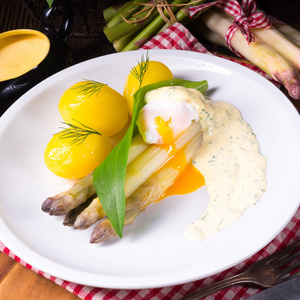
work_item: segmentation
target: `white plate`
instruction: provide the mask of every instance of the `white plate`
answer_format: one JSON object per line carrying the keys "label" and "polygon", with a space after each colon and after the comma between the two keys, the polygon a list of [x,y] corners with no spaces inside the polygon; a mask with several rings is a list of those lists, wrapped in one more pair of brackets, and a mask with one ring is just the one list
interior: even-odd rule
{"label": "white plate", "polygon": [[57,106],[62,93],[73,84],[83,79],[92,79],[107,83],[121,93],[128,73],[141,57],[142,51],[137,51],[110,55],[94,59],[71,67],[45,80],[20,98],[0,119],[0,239],[17,255],[28,263],[41,270],[57,277],[74,282],[92,286],[123,289],[163,287],[188,282],[214,274],[230,267],[249,257],[267,244],[282,230],[292,217],[299,205],[300,187],[299,183],[300,173],[300,124],[299,115],[286,97],[274,86],[259,75],[237,64],[208,55],[182,51],[159,50],[150,52],[150,59],[164,62],[173,72],[175,77],[191,80],[209,80],[209,95],[215,100],[223,100],[233,104],[241,111],[244,118],[252,127],[261,145],[261,153],[267,157],[267,191],[257,205],[247,210],[240,220],[203,242],[185,240],[183,233],[187,224],[199,218],[209,201],[204,187],[192,195],[171,197],[149,208],[133,225],[125,228],[123,240],[116,238],[104,244],[90,245],[89,240],[92,229],[78,231],[62,226],[62,217],[51,217],[41,211],[41,205],[44,199],[61,191],[70,185],[70,181],[59,178],[48,171],[43,162],[43,152],[52,134],[57,132],[61,119]]}

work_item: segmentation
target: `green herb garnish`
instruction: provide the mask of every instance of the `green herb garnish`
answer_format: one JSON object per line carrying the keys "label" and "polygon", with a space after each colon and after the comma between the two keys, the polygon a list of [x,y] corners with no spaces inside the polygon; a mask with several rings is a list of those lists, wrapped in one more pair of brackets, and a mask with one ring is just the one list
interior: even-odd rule
{"label": "green herb garnish", "polygon": [[131,124],[124,137],[119,143],[109,154],[106,158],[95,170],[93,174],[93,181],[97,195],[106,214],[117,234],[122,238],[122,234],[125,211],[125,196],[124,187],[129,150],[132,138],[138,132],[136,122],[140,109],[145,105],[144,98],[146,93],[151,90],[166,86],[182,86],[188,88],[193,88],[198,90],[203,93],[207,90],[208,86],[207,81],[195,82],[179,79],[172,79],[145,86],[139,89],[134,96],[134,104]]}
{"label": "green herb garnish", "polygon": [[46,1],[48,4],[49,8],[51,8],[54,1],[55,0],[46,0]]}
{"label": "green herb garnish", "polygon": [[78,144],[76,145],[78,145],[84,142],[87,137],[92,134],[97,134],[101,136],[101,133],[100,133],[92,128],[83,124],[78,121],[74,120],[76,122],[81,125],[79,126],[71,123],[67,123],[63,122],[61,123],[69,126],[69,128],[61,127],[60,128],[64,130],[60,132],[60,139],[64,139],[68,138],[72,139],[70,143],[70,145]]}
{"label": "green herb garnish", "polygon": [[140,64],[138,61],[139,71],[136,66],[131,69],[131,73],[132,73],[134,77],[136,77],[139,82],[139,88],[141,88],[144,77],[149,65],[149,56],[147,51],[146,58],[144,58],[144,55],[142,55]]}
{"label": "green herb garnish", "polygon": [[102,87],[108,85],[103,83],[101,83],[93,80],[89,80],[83,79],[87,81],[87,82],[72,88],[70,89],[74,89],[77,90],[77,93],[80,93],[87,96],[90,96],[96,93],[96,97],[98,95]]}

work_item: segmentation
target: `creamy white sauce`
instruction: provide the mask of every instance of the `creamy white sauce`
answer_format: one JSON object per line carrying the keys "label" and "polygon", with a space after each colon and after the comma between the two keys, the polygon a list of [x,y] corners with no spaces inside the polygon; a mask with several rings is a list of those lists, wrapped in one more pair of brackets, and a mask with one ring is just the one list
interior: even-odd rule
{"label": "creamy white sauce", "polygon": [[[243,120],[240,113],[236,108],[229,104],[224,102],[217,102],[210,100],[206,100],[201,93],[195,90],[184,89],[180,87],[169,87],[156,90],[156,94],[148,95],[148,101],[153,101],[153,99],[175,99],[172,101],[186,101],[197,109],[203,132],[203,142],[193,162],[195,166],[203,175],[210,200],[207,208],[202,218],[188,225],[185,231],[185,237],[192,240],[202,240],[213,235],[226,226],[239,219],[245,210],[257,203],[266,188],[266,181],[265,177],[266,167],[266,158],[259,153],[259,145],[253,132],[249,125]],[[175,98],[171,96],[177,95]]]}
{"label": "creamy white sauce", "polygon": [[215,113],[212,118],[208,115],[201,120],[203,128],[203,142],[196,157],[194,159],[194,164],[204,176],[207,189],[210,199],[207,209],[201,219],[188,225],[185,232],[185,236],[189,239],[196,240],[201,240],[211,236],[226,226],[239,219],[245,210],[257,203],[266,188],[265,169],[266,171],[266,158],[259,153],[259,145],[253,132],[250,127],[242,118],[240,113],[236,108],[229,104],[224,102],[216,102],[210,101]]}

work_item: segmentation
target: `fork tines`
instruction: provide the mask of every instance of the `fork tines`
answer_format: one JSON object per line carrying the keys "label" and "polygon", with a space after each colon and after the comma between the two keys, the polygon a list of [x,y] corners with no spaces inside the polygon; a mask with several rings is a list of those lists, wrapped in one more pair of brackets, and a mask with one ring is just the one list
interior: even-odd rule
{"label": "fork tines", "polygon": [[292,278],[298,277],[300,274],[300,241],[296,242],[291,245],[277,252],[276,252],[265,259],[268,264],[272,267],[272,270],[276,270],[277,272],[277,276],[279,277],[283,277],[287,276],[291,279]]}

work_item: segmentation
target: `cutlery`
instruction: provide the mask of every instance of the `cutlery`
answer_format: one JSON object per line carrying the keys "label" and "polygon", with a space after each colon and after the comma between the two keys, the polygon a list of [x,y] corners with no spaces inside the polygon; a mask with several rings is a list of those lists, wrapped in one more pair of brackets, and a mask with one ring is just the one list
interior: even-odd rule
{"label": "cutlery", "polygon": [[299,241],[275,253],[252,264],[246,271],[210,285],[198,290],[180,299],[180,300],[195,299],[200,299],[215,292],[219,291],[225,288],[240,284],[247,284],[262,288],[268,288],[284,282],[290,279],[298,277],[300,274],[300,239]]}

